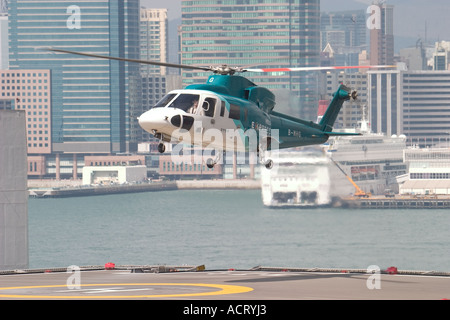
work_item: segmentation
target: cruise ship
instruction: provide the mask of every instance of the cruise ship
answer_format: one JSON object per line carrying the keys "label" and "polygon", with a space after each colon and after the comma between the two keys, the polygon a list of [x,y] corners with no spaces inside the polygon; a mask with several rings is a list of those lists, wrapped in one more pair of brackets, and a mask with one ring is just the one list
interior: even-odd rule
{"label": "cruise ship", "polygon": [[271,158],[274,162],[273,168],[269,170],[264,167],[261,168],[261,188],[263,204],[268,207],[317,207],[330,205],[331,201],[330,192],[331,183],[329,173],[330,160],[322,147],[305,147],[291,150],[275,151],[271,153]]}
{"label": "cruise ship", "polygon": [[[406,148],[406,136],[402,135],[396,135],[388,136],[384,134],[371,133],[369,126],[366,123],[362,122],[359,128],[355,130],[362,134],[359,136],[343,136],[330,139],[327,152],[363,191],[375,195],[383,195],[386,190],[392,190],[397,194],[399,190],[398,182],[395,177],[405,175],[408,171],[407,165],[403,160],[403,152]],[[355,193],[355,188],[336,166],[331,166],[330,173],[332,184],[333,196],[345,197]]]}

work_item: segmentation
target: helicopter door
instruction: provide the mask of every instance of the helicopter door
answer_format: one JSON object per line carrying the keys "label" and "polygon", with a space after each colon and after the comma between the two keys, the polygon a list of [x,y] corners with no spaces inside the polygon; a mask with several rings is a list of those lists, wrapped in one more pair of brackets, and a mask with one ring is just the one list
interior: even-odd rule
{"label": "helicopter door", "polygon": [[207,97],[206,97],[202,105],[203,113],[206,116],[210,117],[214,117],[217,100],[215,98]]}
{"label": "helicopter door", "polygon": [[200,115],[204,116],[203,121],[203,128],[210,128],[215,126],[216,120],[215,115],[217,100],[217,98],[210,97],[206,96],[203,101],[202,103],[202,107],[200,109]]}

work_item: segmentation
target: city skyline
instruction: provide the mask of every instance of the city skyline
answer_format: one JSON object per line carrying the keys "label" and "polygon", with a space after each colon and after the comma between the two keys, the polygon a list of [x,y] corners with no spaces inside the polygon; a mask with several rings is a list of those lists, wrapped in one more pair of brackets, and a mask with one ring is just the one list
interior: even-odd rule
{"label": "city skyline", "polygon": [[[425,38],[431,43],[440,40],[450,40],[450,22],[447,18],[446,10],[441,9],[449,5],[448,1],[442,0],[435,0],[431,2],[427,2],[416,0],[389,0],[385,2],[395,6],[394,11],[394,35],[397,39],[395,41],[401,45],[396,45],[397,49],[409,46],[414,46],[416,42],[420,37],[423,41]],[[334,11],[367,9],[373,0],[340,0],[339,2],[332,0],[321,0],[321,11]],[[172,0],[169,2],[165,0],[141,0],[141,6],[156,8],[168,8],[169,21],[181,17],[181,0]]]}
{"label": "city skyline", "polygon": [[[58,25],[58,30],[47,28],[47,32],[37,31],[37,28],[32,28],[25,33],[16,31],[24,28],[23,24],[29,15],[25,14],[18,15],[17,4],[29,3],[23,0],[13,3],[10,7],[10,24],[17,27],[11,28],[11,49],[10,56],[12,64],[10,69],[15,72],[6,72],[3,78],[4,84],[2,91],[3,97],[21,97],[17,99],[3,99],[4,108],[25,108],[30,116],[28,120],[28,140],[29,152],[32,156],[29,160],[29,168],[35,176],[61,172],[61,174],[74,173],[73,177],[77,177],[77,166],[82,166],[82,153],[90,153],[94,152],[104,154],[134,151],[136,144],[142,141],[148,141],[148,136],[143,140],[137,125],[132,126],[131,121],[141,114],[144,99],[151,97],[155,99],[158,94],[165,94],[173,89],[182,88],[181,79],[173,79],[181,82],[172,82],[171,78],[166,78],[162,76],[150,76],[145,79],[130,77],[135,85],[128,85],[128,88],[136,88],[129,97],[129,104],[122,104],[124,98],[114,99],[114,95],[119,91],[109,94],[108,84],[104,80],[110,79],[104,71],[109,68],[110,62],[106,61],[80,58],[74,58],[69,56],[52,54],[51,66],[47,64],[49,54],[27,49],[21,53],[18,48],[29,48],[38,40],[42,46],[50,41],[59,41],[58,45],[70,45],[75,52],[83,41],[81,48],[85,49],[86,44],[93,47],[98,46],[99,42],[90,45],[88,41],[96,41],[100,39],[108,45],[108,39],[105,34],[97,32],[98,26],[92,25],[93,20],[81,27],[83,37],[57,37],[73,33],[73,29],[78,30],[75,26],[67,24],[66,10],[63,10],[63,24]],[[264,68],[267,59],[286,53],[293,49],[298,50],[302,48],[291,45],[288,49],[279,45],[281,37],[285,40],[294,32],[298,32],[302,40],[300,31],[308,31],[309,28],[299,27],[290,31],[281,24],[277,26],[277,32],[273,38],[273,30],[261,30],[253,37],[247,37],[251,41],[247,44],[247,49],[237,55],[236,52],[241,52],[245,37],[240,36],[244,31],[248,33],[253,29],[243,30],[249,26],[252,28],[265,26],[264,22],[245,19],[240,20],[219,22],[217,26],[228,25],[232,22],[240,28],[236,34],[225,28],[219,41],[228,41],[236,47],[227,46],[224,50],[219,44],[210,43],[202,47],[192,42],[199,30],[207,34],[211,18],[208,14],[207,6],[190,7],[191,2],[187,1],[184,18],[172,22],[172,29],[179,25],[184,27],[181,39],[185,40],[181,50],[184,54],[181,63],[191,65],[196,63],[208,65],[209,61],[216,61],[243,66],[247,66],[251,63],[258,63]],[[291,73],[288,83],[282,74],[277,77],[269,77],[253,81],[257,84],[274,91],[278,111],[298,117],[315,121],[317,116],[318,99],[326,101],[334,92],[336,85],[329,85],[328,81],[333,79],[318,78],[319,88],[318,93],[308,94],[314,90],[304,91],[303,97],[310,99],[301,101],[293,94],[299,91],[306,82],[303,73],[299,79],[304,82],[295,81]],[[336,42],[325,52],[331,56],[322,55],[322,61],[309,61],[314,67],[322,63],[333,65],[354,65],[367,62],[367,52],[350,52],[351,46],[355,46],[359,50],[365,47],[364,43],[355,44]],[[336,12],[343,11],[330,7],[331,19],[330,30],[334,32],[338,31],[341,35],[347,32],[341,28],[348,27],[358,30],[366,29],[365,10],[358,9],[358,19],[352,18],[350,12],[345,12],[344,18],[338,19]],[[343,123],[353,128],[361,118],[362,108],[367,101],[366,95],[361,94],[359,105],[349,106],[346,114],[342,114]],[[48,73],[51,68],[50,79],[35,79],[30,76],[34,73],[25,71],[38,67]],[[421,70],[413,68],[419,64],[409,60],[411,55],[417,54],[417,49],[401,56],[403,60],[411,70]],[[367,77],[363,74],[356,78],[346,78],[345,82],[352,86],[356,86],[355,81],[359,81],[361,85],[367,84]],[[272,39],[277,39],[273,44],[275,49],[265,52],[263,46],[254,47],[252,41],[264,41],[272,46]],[[442,70],[448,70],[450,64],[447,62],[450,56],[447,51],[439,52],[442,63]],[[40,105],[40,97],[35,104],[32,98],[25,99],[25,95],[42,94],[48,105]],[[392,133],[404,133],[402,129],[387,130],[387,125],[383,125],[373,129],[377,132]],[[60,170],[47,165],[50,163],[73,163],[69,171],[65,168]],[[44,85],[22,87],[19,91],[18,82],[20,76],[20,82],[33,81]],[[127,88],[127,84],[119,77],[114,77],[114,88]],[[125,54],[112,45],[110,55],[117,56]],[[289,7],[289,2],[284,2],[283,6],[279,5],[291,14],[296,6]],[[302,61],[293,54],[289,54],[293,64],[301,65]],[[34,14],[41,19],[46,16],[45,8],[38,7],[42,10]],[[134,35],[132,42],[137,42],[137,29],[135,24],[130,33]],[[52,93],[42,93],[26,92],[26,90],[33,90],[38,89],[48,90]],[[133,0],[123,0],[135,2],[134,13],[138,17],[138,2]],[[195,80],[193,84],[204,83],[206,76]],[[160,35],[156,33],[146,39],[157,39]],[[95,34],[94,38],[85,37],[85,32]],[[352,39],[356,40],[356,32],[347,35]],[[158,60],[156,56],[151,56],[141,59]],[[359,1],[357,6],[365,8],[364,1]],[[147,109],[157,102],[151,102],[148,98]],[[433,70],[420,69],[428,72],[426,76],[433,74]],[[98,99],[95,103],[87,100],[86,97]],[[427,54],[428,60],[424,63],[432,61],[429,50]],[[308,52],[319,52],[320,48],[313,48]],[[209,36],[210,41],[216,40],[217,36]],[[272,7],[272,3],[268,0],[265,5]],[[427,138],[423,140],[422,136],[418,138],[424,141],[434,141]],[[278,12],[278,18],[287,17]],[[441,103],[447,108],[449,104],[445,101]],[[268,11],[266,18],[271,15],[274,11]],[[332,88],[323,91],[325,85]],[[217,18],[226,19],[226,14]],[[317,17],[319,11],[317,6],[315,12]],[[203,20],[199,19],[199,14],[203,14]],[[360,88],[357,92],[364,92],[364,88]],[[251,81],[252,74],[246,74]],[[46,4],[57,0],[47,0]],[[145,6],[146,1],[142,1],[141,6]],[[131,105],[131,97],[136,102]],[[120,110],[119,104],[126,106]],[[168,7],[175,5],[173,0]],[[399,84],[396,89],[403,90]],[[47,120],[43,117],[51,118],[51,122]],[[206,12],[199,12],[200,7]],[[339,51],[339,46],[346,49]],[[109,96],[113,97],[110,105]],[[299,105],[302,113],[298,114]],[[47,84],[52,82],[51,89]],[[51,104],[49,99],[44,96],[51,97]],[[50,155],[44,158],[42,154]],[[88,2],[90,6],[95,2]],[[229,51],[234,54],[228,56]],[[208,56],[211,52],[215,56]],[[400,69],[400,73],[407,70]],[[81,72],[83,77],[77,76]],[[385,119],[381,117],[379,123]],[[387,64],[382,61],[378,64]],[[136,50],[138,53],[138,47],[134,46]],[[427,105],[421,104],[419,108]],[[334,35],[333,40],[338,40]],[[379,77],[384,79],[384,74]],[[442,44],[445,48],[448,44]],[[257,59],[265,59],[258,62]],[[38,64],[33,62],[40,60]],[[47,148],[42,150],[35,148]],[[18,16],[21,18],[11,19]],[[61,176],[56,174],[57,179]],[[158,9],[152,7],[147,9]],[[368,107],[372,106],[367,102]],[[193,80],[188,76],[188,80]],[[33,35],[37,32],[38,36]]]}

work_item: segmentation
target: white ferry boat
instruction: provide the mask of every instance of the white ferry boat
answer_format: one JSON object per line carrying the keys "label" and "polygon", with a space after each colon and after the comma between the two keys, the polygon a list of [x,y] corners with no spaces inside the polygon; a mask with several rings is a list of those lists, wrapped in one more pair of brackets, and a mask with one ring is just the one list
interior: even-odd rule
{"label": "white ferry boat", "polygon": [[357,129],[345,130],[349,132],[360,132],[361,136],[342,136],[330,138],[329,144],[318,147],[306,147],[301,149],[273,152],[271,156],[276,164],[272,170],[261,168],[262,198],[265,206],[274,207],[324,206],[330,205],[333,198],[343,198],[353,195],[356,190],[346,177],[330,159],[331,157],[365,193],[375,195],[385,195],[386,190],[395,194],[399,194],[399,185],[396,177],[408,174],[408,166],[403,159],[403,153],[406,148],[406,136],[402,135],[389,136],[382,134],[372,133],[367,122],[362,121]]}
{"label": "white ferry boat", "polygon": [[330,160],[322,147],[304,147],[294,150],[272,151],[271,158],[274,162],[273,168],[269,170],[264,167],[261,168],[261,184],[263,204],[268,207],[311,207],[326,206],[331,204],[330,189],[331,183],[329,173],[329,168]]}

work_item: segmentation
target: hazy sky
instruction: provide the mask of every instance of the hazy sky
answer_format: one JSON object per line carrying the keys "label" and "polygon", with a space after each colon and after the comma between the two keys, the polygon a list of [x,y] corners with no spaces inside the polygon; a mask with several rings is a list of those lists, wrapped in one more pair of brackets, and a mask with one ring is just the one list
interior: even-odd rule
{"label": "hazy sky", "polygon": [[[438,40],[450,40],[450,19],[448,19],[448,9],[450,9],[450,2],[447,0],[388,0],[387,3],[395,6],[394,13],[395,24],[394,27],[394,32],[396,36],[405,37],[409,37],[412,39],[425,38],[425,25],[427,25],[427,38],[433,41]],[[372,0],[321,0],[321,11],[333,11],[355,9],[366,9],[372,2]],[[181,16],[181,0],[141,0],[141,6],[157,8],[169,8],[169,19],[173,19]],[[413,40],[411,44],[415,44]]]}

